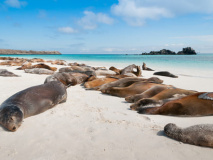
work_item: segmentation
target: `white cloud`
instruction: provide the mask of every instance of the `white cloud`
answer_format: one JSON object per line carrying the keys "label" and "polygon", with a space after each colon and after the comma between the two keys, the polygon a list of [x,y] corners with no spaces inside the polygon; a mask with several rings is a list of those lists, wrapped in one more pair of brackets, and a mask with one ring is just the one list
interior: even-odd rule
{"label": "white cloud", "polygon": [[172,17],[178,15],[192,13],[201,13],[208,14],[213,13],[213,1],[211,0],[176,0],[177,1],[168,0],[119,0],[119,3],[112,6],[111,9],[112,13],[123,18],[128,24],[135,26],[141,26],[149,19],[155,19]]}
{"label": "white cloud", "polygon": [[213,35],[199,35],[197,36],[186,36],[178,37],[174,37],[172,38],[179,39],[188,39],[201,41],[208,42],[213,42]]}
{"label": "white cloud", "polygon": [[21,8],[22,6],[26,6],[27,4],[28,3],[24,1],[14,0],[7,0],[4,2],[7,6],[15,8]]}
{"label": "white cloud", "polygon": [[84,17],[81,18],[78,22],[79,25],[83,27],[83,28],[88,30],[92,30],[96,28],[97,28],[98,24],[102,23],[103,24],[109,24],[107,25],[113,24],[113,19],[106,15],[107,14],[99,13],[95,14],[94,12],[88,11],[84,11]]}
{"label": "white cloud", "polygon": [[58,28],[58,31],[62,33],[69,34],[77,33],[78,31],[70,27],[62,27]]}

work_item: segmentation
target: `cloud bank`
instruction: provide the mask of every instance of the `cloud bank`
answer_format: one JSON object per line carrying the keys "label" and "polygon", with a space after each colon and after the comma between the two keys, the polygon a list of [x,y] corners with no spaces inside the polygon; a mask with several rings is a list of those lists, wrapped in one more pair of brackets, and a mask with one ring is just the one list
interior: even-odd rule
{"label": "cloud bank", "polygon": [[58,28],[58,30],[60,33],[71,34],[79,32],[78,31],[70,27],[62,27]]}
{"label": "cloud bank", "polygon": [[92,30],[97,28],[98,24],[109,24],[107,25],[113,24],[114,20],[105,14],[101,13],[95,13],[91,11],[84,11],[84,15],[78,22],[79,25],[84,29],[88,30]]}
{"label": "cloud bank", "polygon": [[15,0],[8,0],[4,1],[5,4],[10,7],[15,8],[20,8],[27,5],[27,2],[23,1]]}
{"label": "cloud bank", "polygon": [[209,14],[213,13],[213,1],[211,0],[178,0],[176,1],[166,0],[119,0],[118,4],[114,4],[111,8],[111,12],[115,15],[120,17],[130,25],[135,26],[142,26],[147,21],[145,20],[154,19],[167,18],[185,14],[198,13]]}

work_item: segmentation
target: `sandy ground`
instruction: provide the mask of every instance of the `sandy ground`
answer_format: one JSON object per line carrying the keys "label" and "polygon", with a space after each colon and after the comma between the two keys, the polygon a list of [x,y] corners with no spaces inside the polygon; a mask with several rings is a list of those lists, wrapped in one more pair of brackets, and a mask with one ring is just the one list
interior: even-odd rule
{"label": "sandy ground", "polygon": [[[182,160],[189,159],[198,160],[202,159],[209,160],[213,158],[213,150],[209,148],[195,146],[178,142],[167,137],[162,132],[164,125],[171,122],[176,124],[182,127],[186,127],[192,125],[213,122],[213,116],[188,118],[186,117],[180,117],[144,115],[138,114],[134,111],[129,110],[130,104],[125,102],[123,98],[121,98],[105,95],[97,91],[86,91],[82,86],[78,85],[67,89],[68,95],[67,102],[59,105],[41,114],[25,119],[21,127],[15,132],[9,132],[0,126],[0,160],[22,160],[26,159],[37,160],[71,160],[115,160],[119,159],[128,160],[136,160],[147,159],[154,160],[165,159]],[[9,67],[1,66],[0,68],[9,70],[22,77],[0,77],[0,101],[1,103],[14,93],[32,86],[42,84],[48,75],[37,75],[24,73],[24,71],[14,70],[17,67]],[[213,91],[212,79],[207,79],[195,77],[185,77],[181,76],[177,79],[164,77],[159,77],[167,84],[171,84],[181,88],[202,91]],[[151,77],[153,72],[143,71],[143,77]]]}

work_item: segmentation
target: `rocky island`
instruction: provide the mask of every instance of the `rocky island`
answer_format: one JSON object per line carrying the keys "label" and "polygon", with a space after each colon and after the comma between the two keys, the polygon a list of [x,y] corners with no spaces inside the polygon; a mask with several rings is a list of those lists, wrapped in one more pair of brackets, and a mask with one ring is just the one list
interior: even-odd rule
{"label": "rocky island", "polygon": [[182,51],[177,52],[177,53],[170,50],[164,49],[163,49],[159,51],[152,51],[149,53],[142,53],[142,55],[196,55],[197,54],[194,49],[193,49],[190,47],[185,47],[187,48],[183,48]]}
{"label": "rocky island", "polygon": [[24,50],[20,50],[4,49],[0,49],[0,55],[49,55],[51,54],[56,55],[60,55],[62,54],[58,51],[36,51],[30,50],[28,51]]}

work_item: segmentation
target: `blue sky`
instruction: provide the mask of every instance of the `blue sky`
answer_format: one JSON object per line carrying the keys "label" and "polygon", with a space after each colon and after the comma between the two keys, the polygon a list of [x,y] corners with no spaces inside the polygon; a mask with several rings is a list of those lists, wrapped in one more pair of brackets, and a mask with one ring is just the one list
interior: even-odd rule
{"label": "blue sky", "polygon": [[190,46],[200,53],[213,53],[213,0],[132,0],[0,0],[0,48],[13,49],[36,50],[58,50],[65,54],[94,54],[98,53],[107,54],[116,54],[120,53],[127,54],[139,54],[142,52],[148,52],[152,50],[159,50],[165,48],[175,51],[179,51],[184,47]]}

